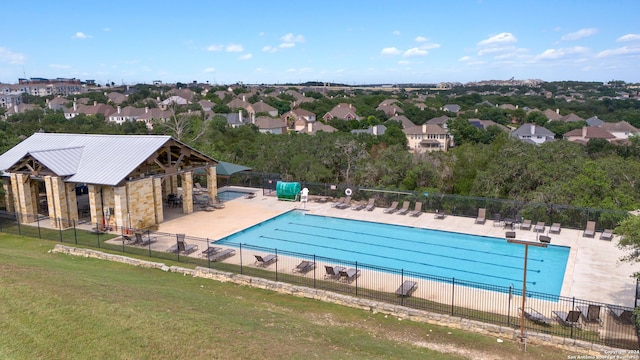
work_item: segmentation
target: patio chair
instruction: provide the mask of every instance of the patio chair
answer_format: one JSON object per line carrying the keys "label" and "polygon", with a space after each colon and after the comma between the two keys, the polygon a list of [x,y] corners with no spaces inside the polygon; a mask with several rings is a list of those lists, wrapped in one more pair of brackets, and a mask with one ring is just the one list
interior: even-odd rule
{"label": "patio chair", "polygon": [[561,231],[561,224],[559,223],[553,223],[550,227],[549,229],[549,233],[554,233],[559,234]]}
{"label": "patio chair", "polygon": [[396,290],[395,294],[402,297],[409,297],[417,288],[417,282],[407,280],[402,283],[402,285]]}
{"label": "patio chair", "polygon": [[530,230],[531,228],[532,223],[531,220],[527,219],[525,219],[520,225],[520,229],[523,230]]}
{"label": "patio chair", "polygon": [[[181,242],[184,242],[185,234],[176,234],[177,239],[175,244],[166,250],[168,252],[174,253],[178,253],[180,250],[180,245],[179,245]],[[184,248],[184,243],[182,245],[183,250]]]}
{"label": "patio chair", "polygon": [[590,305],[586,306],[577,306],[578,311],[580,311],[583,321],[590,322],[595,322],[599,323],[601,322],[600,315],[601,306],[597,305]]}
{"label": "patio chair", "polygon": [[145,246],[147,246],[157,241],[157,238],[148,236],[144,238],[142,233],[138,232],[136,234],[135,232],[136,242],[135,240],[136,245]]}
{"label": "patio chair", "polygon": [[443,211],[437,209],[434,215],[434,218],[437,219],[444,219],[446,217],[446,213]]}
{"label": "patio chair", "polygon": [[422,207],[423,203],[421,202],[417,202],[414,207],[414,210],[410,212],[410,214],[408,215],[415,217],[420,216],[422,213]]}
{"label": "patio chair", "polygon": [[210,257],[209,255],[209,260],[214,262],[221,261],[227,258],[235,255],[235,250],[233,249],[227,249],[212,255]]}
{"label": "patio chair", "polygon": [[194,193],[198,193],[198,194],[203,192],[207,190],[201,186],[201,184],[196,182],[195,184],[194,182]]}
{"label": "patio chair", "polygon": [[304,260],[295,267],[293,268],[292,272],[295,273],[306,273],[314,269],[315,267],[315,262],[311,261]]}
{"label": "patio chair", "polygon": [[410,202],[408,201],[404,201],[403,204],[402,208],[397,211],[397,214],[400,215],[406,215],[409,211]]}
{"label": "patio chair", "polygon": [[502,217],[500,213],[497,213],[493,215],[493,225],[494,227],[498,227],[503,225],[503,221]]}
{"label": "patio chair", "polygon": [[399,202],[397,201],[393,201],[390,207],[387,208],[382,212],[391,214],[397,211],[398,204]]}
{"label": "patio chair", "polygon": [[355,211],[359,211],[365,208],[366,206],[367,205],[363,202],[362,201],[355,203],[352,207],[351,205],[351,209]]}
{"label": "patio chair", "polygon": [[609,229],[605,229],[602,233],[600,237],[600,240],[604,240],[611,241],[613,238],[613,230]]}
{"label": "patio chair", "polygon": [[198,250],[198,245],[196,244],[187,244],[184,239],[185,239],[185,234],[177,234],[177,241],[178,251],[186,255],[190,254]]}
{"label": "patio chair", "polygon": [[267,267],[273,263],[277,261],[277,255],[273,254],[266,255],[268,256],[263,257],[259,255],[254,255],[256,259],[254,265],[261,267]]}
{"label": "patio chair", "polygon": [[540,221],[538,222],[537,222],[534,228],[534,232],[538,232],[543,233],[545,230],[545,223],[541,221]]}
{"label": "patio chair", "polygon": [[351,196],[347,196],[341,204],[336,205],[336,208],[341,209],[345,209],[351,207],[351,203],[352,199]]}
{"label": "patio chair", "polygon": [[325,270],[326,272],[324,278],[327,279],[337,280],[340,276],[340,272],[345,270],[345,268],[340,266],[335,266],[325,265]]}
{"label": "patio chair", "polygon": [[249,192],[251,193],[247,193],[244,197],[246,199],[252,199],[256,197],[256,193],[254,192]]}
{"label": "patio chair", "polygon": [[365,208],[366,211],[373,211],[375,208],[375,198],[370,198],[368,203]]}
{"label": "patio chair", "polygon": [[551,242],[551,238],[549,236],[543,235],[539,235],[538,239],[540,242],[549,244]]}
{"label": "patio chair", "polygon": [[361,272],[362,271],[358,270],[352,268],[345,270],[341,270],[339,273],[339,280],[346,282],[350,282],[354,280],[358,277],[360,276]]}
{"label": "patio chair", "polygon": [[208,248],[202,251],[200,255],[200,257],[207,258],[221,251],[223,249],[219,247],[208,247]]}
{"label": "patio chair", "polygon": [[475,220],[475,224],[484,224],[486,221],[486,209],[484,208],[479,208],[478,210],[478,214]]}
{"label": "patio chair", "polygon": [[594,237],[595,235],[595,229],[596,225],[595,221],[588,221],[585,229],[583,233],[583,237]]}
{"label": "patio chair", "polygon": [[[545,316],[536,310],[530,307],[525,307],[524,315],[526,319],[537,324],[547,326],[551,326],[554,320],[550,318]],[[517,308],[519,313],[522,311],[521,308]]]}
{"label": "patio chair", "polygon": [[630,325],[635,323],[634,318],[633,310],[615,306],[611,305],[607,305],[608,310],[610,315],[617,321],[621,323]]}
{"label": "patio chair", "polygon": [[572,310],[568,312],[560,311],[552,311],[559,323],[565,326],[577,326],[581,315],[580,311],[579,311]]}
{"label": "patio chair", "polygon": [[336,207],[340,205],[344,202],[345,198],[343,197],[341,197],[330,206],[335,207]]}

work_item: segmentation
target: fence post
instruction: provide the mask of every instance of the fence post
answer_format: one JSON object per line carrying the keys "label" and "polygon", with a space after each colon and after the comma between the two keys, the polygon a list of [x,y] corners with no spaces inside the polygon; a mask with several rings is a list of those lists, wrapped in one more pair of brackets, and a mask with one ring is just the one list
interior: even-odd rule
{"label": "fence post", "polygon": [[[59,238],[61,242],[64,242],[63,238],[62,229],[62,220],[58,222]],[[39,234],[40,232],[40,227],[39,229]]]}
{"label": "fence post", "polygon": [[[211,268],[211,262],[209,252],[208,250],[207,252],[208,268]],[[208,238],[206,238],[207,246],[207,251],[210,247],[210,242]]]}
{"label": "fence post", "polygon": [[243,259],[242,252],[242,243],[239,244],[240,260],[240,274],[243,274],[243,264],[242,257]]}
{"label": "fence post", "polygon": [[151,249],[151,245],[150,230],[147,230],[147,239],[148,245],[149,255],[150,259],[152,256]]}
{"label": "fence post", "polygon": [[[572,305],[571,309],[575,309],[575,297],[572,297]],[[573,332],[574,326],[570,326],[571,330],[570,334],[570,338],[573,338]]]}
{"label": "fence post", "polygon": [[510,323],[511,314],[510,311],[511,306],[511,302],[513,291],[512,285],[510,285],[509,288],[508,308],[508,319],[507,317],[508,323],[509,328],[511,324]]}
{"label": "fence post", "polygon": [[276,279],[274,280],[278,281],[278,255],[277,248],[275,248],[274,251],[276,258],[275,265],[275,269]]}
{"label": "fence post", "polygon": [[356,294],[355,292],[356,298],[358,295],[358,280],[359,276],[357,275],[358,273],[358,263],[356,260],[355,264],[356,274],[355,284],[355,288]]}
{"label": "fence post", "polygon": [[[404,282],[404,278],[403,269],[401,269],[401,289],[402,287],[401,293],[402,292],[405,290],[402,288],[403,286]],[[404,296],[400,296],[401,301],[401,305],[404,306]]]}
{"label": "fence post", "polygon": [[73,220],[74,239],[75,244],[77,245],[77,235],[76,220]]}
{"label": "fence post", "polygon": [[454,315],[454,311],[455,295],[455,278],[452,278],[452,293],[451,310],[451,315]]}
{"label": "fence post", "polygon": [[15,214],[17,214],[16,218],[18,227],[18,235],[22,235],[21,232],[20,220],[21,214],[17,213]]}
{"label": "fence post", "polygon": [[38,235],[40,236],[37,236],[41,239],[42,238],[41,234],[41,230],[39,220],[39,215],[38,217],[36,213],[36,219],[38,231]]}
{"label": "fence post", "polygon": [[98,248],[101,248],[100,243],[100,226],[97,222],[96,224],[96,230],[97,242]]}
{"label": "fence post", "polygon": [[313,264],[314,262],[313,271],[313,287],[316,288],[316,268],[315,264],[317,263],[316,260],[316,256],[314,253],[313,258]]}

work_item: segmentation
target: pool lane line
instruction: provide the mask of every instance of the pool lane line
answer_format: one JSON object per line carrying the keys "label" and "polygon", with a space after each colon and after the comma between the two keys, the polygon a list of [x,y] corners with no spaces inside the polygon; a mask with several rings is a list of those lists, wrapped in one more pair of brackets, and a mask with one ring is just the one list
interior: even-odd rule
{"label": "pool lane line", "polygon": [[[488,262],[480,261],[458,257],[447,255],[415,250],[416,249],[409,249],[391,246],[388,245],[374,244],[367,242],[341,238],[323,235],[312,234],[284,229],[276,228],[275,231],[278,231],[296,234],[340,241],[367,245],[375,247],[391,249],[422,254],[447,258],[455,260],[465,261],[488,265],[497,266],[512,269],[523,270],[523,268],[514,266],[500,265],[493,262]],[[540,273],[540,270],[532,269],[530,270],[532,271]],[[521,259],[519,258],[513,257],[516,259]]]}
{"label": "pool lane line", "polygon": [[[377,238],[390,239],[406,242],[418,244],[424,244],[453,249],[487,254],[499,256],[516,259],[520,259],[521,257],[514,255],[505,254],[487,251],[478,250],[455,246],[448,245],[432,242],[425,242],[394,237],[380,235],[363,232],[351,231],[347,230],[337,229],[315,225],[311,225],[292,222],[287,223],[300,226],[317,228],[327,230],[343,232],[364,236],[379,237]],[[529,257],[528,261],[533,261],[544,262],[544,259]],[[467,235],[466,233],[461,235]]]}
{"label": "pool lane line", "polygon": [[[344,252],[352,253],[393,260],[401,262],[410,263],[455,271],[478,275],[479,276],[497,278],[515,281],[521,281],[518,279],[514,279],[498,276],[490,275],[464,270],[424,263],[403,259],[396,258],[382,255],[378,255],[354,250],[313,244],[280,238],[261,235],[258,237],[267,239],[316,247],[321,248],[336,250]],[[462,259],[448,256],[436,255],[437,256],[471,262],[515,270],[523,271],[522,267],[507,266],[494,263],[490,263],[466,259]],[[540,273],[540,270],[532,269],[528,268],[528,273]],[[428,253],[417,251],[415,252],[427,255],[435,255]],[[537,282],[529,282],[535,285]]]}

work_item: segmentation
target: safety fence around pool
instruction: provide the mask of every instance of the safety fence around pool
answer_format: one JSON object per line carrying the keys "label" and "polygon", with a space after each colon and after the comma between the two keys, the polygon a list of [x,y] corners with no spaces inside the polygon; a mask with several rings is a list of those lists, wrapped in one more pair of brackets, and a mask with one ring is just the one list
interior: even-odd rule
{"label": "safety fence around pool", "polygon": [[640,349],[639,340],[633,308],[536,292],[526,291],[524,319],[522,324],[522,289],[515,284],[505,287],[419,273],[332,258],[236,243],[217,244],[210,239],[191,237],[185,234],[176,234],[121,228],[116,232],[101,232],[96,224],[77,224],[72,220],[67,221],[73,226],[63,230],[47,227],[50,219],[42,217],[28,223],[20,223],[14,213],[2,213],[0,217],[0,232],[56,241],[167,261],[173,261],[339,293],[442,314],[515,328],[523,326],[526,332],[534,332],[579,340],[618,348]]}

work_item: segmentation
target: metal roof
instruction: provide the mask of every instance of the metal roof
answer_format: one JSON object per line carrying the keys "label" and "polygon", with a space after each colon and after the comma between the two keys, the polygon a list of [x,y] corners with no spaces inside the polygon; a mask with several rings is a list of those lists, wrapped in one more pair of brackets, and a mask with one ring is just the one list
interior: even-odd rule
{"label": "metal roof", "polygon": [[149,135],[101,135],[36,133],[17,145],[0,156],[0,170],[6,175],[5,171],[27,155],[31,155],[58,175],[72,175],[65,181],[70,182],[107,185],[116,186],[157,150],[170,140],[171,136]]}

